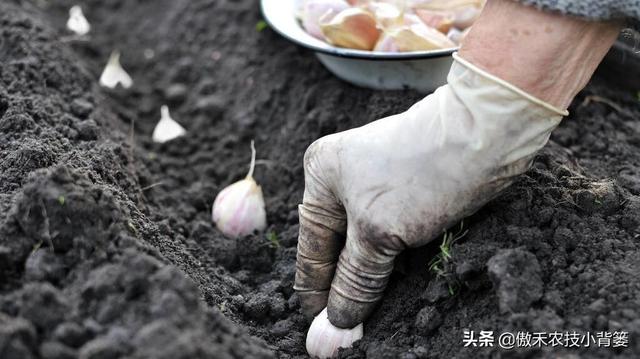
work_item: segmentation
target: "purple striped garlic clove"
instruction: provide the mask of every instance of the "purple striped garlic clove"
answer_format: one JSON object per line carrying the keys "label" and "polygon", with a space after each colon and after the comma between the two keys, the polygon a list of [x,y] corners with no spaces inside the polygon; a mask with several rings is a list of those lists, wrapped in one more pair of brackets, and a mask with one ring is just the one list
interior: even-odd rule
{"label": "purple striped garlic clove", "polygon": [[264,200],[261,188],[252,177],[255,164],[255,150],[253,140],[251,144],[252,152],[252,158],[249,172],[245,178],[228,186],[219,193],[215,198],[212,210],[212,219],[218,229],[225,235],[229,237],[234,238],[245,236],[257,231],[264,230],[267,226]]}
{"label": "purple striped garlic clove", "polygon": [[336,327],[330,322],[328,318],[326,307],[322,312],[315,317],[308,331],[306,341],[306,348],[309,355],[313,358],[334,358],[337,354],[339,348],[348,348],[352,346],[354,342],[362,338],[363,334],[363,325],[362,323],[351,329],[344,329]]}

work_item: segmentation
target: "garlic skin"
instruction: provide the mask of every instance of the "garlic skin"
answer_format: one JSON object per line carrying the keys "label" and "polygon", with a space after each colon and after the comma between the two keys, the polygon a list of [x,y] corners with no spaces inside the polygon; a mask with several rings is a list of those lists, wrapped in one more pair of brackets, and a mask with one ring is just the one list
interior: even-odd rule
{"label": "garlic skin", "polygon": [[76,34],[81,36],[85,35],[90,32],[91,27],[88,21],[85,17],[80,6],[76,5],[71,7],[69,11],[69,18],[66,24],[67,28]]}
{"label": "garlic skin", "polygon": [[104,69],[99,80],[100,85],[109,88],[114,89],[119,83],[124,89],[130,88],[133,84],[133,80],[129,75],[122,67],[119,60],[121,54],[117,51],[111,52],[111,54],[107,64]]}
{"label": "garlic skin", "polygon": [[186,131],[181,125],[171,118],[168,107],[164,104],[161,108],[161,118],[154,129],[152,134],[152,138],[153,142],[160,143],[164,143],[171,140],[184,135]]}
{"label": "garlic skin", "polygon": [[331,21],[327,22],[321,21],[320,26],[322,32],[327,41],[335,46],[363,50],[371,50],[375,45],[380,35],[380,30],[378,29],[376,20],[370,12],[360,8],[349,8],[337,14]]}
{"label": "garlic skin", "polygon": [[306,0],[303,5],[301,17],[303,28],[311,35],[321,40],[325,39],[320,27],[320,21],[327,22],[332,20],[335,15],[349,7],[349,4],[343,0]]}
{"label": "garlic skin", "polygon": [[232,238],[236,238],[248,235],[257,230],[261,231],[265,229],[267,225],[265,207],[263,195],[261,188],[252,177],[255,164],[255,153],[254,141],[251,142],[252,156],[250,169],[245,179],[238,181],[223,189],[215,198],[212,210],[212,219],[218,229],[225,235]]}
{"label": "garlic skin", "polygon": [[326,307],[322,312],[315,317],[308,331],[306,339],[306,348],[309,355],[313,358],[334,358],[337,354],[339,348],[350,348],[354,342],[362,338],[363,334],[363,324],[361,323],[351,329],[344,329],[336,327],[329,322],[327,311]]}

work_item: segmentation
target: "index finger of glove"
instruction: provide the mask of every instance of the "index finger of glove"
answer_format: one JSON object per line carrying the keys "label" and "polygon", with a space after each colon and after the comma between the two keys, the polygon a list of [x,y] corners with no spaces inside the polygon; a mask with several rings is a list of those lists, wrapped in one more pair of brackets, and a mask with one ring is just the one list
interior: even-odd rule
{"label": "index finger of glove", "polygon": [[299,296],[303,313],[309,317],[315,316],[326,307],[329,293],[339,256],[344,243],[344,238],[346,230],[346,215],[343,208],[335,198],[332,191],[326,184],[327,173],[321,169],[319,156],[323,156],[317,143],[311,145],[305,154],[305,192],[303,202],[299,207],[299,222],[300,226],[297,251],[296,271],[294,288]]}

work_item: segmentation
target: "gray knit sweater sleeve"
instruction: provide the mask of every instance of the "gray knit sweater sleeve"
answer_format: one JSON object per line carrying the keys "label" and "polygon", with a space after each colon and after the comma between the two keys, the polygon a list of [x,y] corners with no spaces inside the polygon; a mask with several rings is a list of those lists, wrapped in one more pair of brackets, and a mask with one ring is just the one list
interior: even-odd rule
{"label": "gray knit sweater sleeve", "polygon": [[544,10],[557,11],[564,14],[572,15],[594,20],[619,19],[628,19],[636,26],[640,21],[640,0],[517,0],[525,4],[533,5]]}

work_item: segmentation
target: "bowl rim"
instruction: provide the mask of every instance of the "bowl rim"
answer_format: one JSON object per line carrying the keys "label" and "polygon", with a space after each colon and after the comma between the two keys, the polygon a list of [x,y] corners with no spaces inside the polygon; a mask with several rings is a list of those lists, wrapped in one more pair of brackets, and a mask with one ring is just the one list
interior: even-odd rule
{"label": "bowl rim", "polygon": [[419,60],[444,57],[450,56],[460,48],[458,47],[435,50],[394,53],[370,51],[335,47],[329,44],[325,47],[321,47],[304,41],[288,34],[276,23],[267,15],[269,14],[265,9],[265,4],[269,0],[260,0],[260,9],[264,20],[269,26],[273,30],[288,40],[298,45],[312,50],[318,53],[344,58],[368,60],[382,60],[386,61],[393,60]]}

